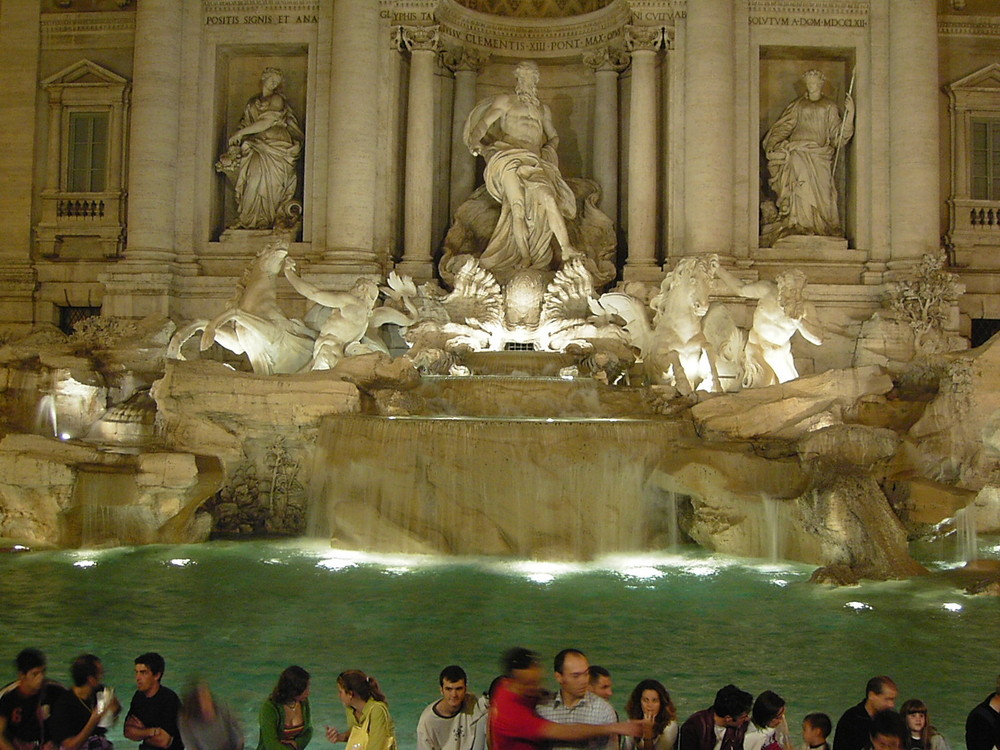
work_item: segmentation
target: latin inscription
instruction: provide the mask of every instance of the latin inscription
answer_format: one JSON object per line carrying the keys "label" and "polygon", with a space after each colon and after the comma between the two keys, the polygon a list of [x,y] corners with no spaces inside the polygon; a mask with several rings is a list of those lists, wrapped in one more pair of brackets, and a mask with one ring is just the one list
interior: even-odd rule
{"label": "latin inscription", "polygon": [[254,14],[252,15],[214,15],[206,16],[206,25],[210,26],[229,25],[266,25],[318,23],[318,17],[314,14],[300,14],[296,15],[286,14]]}
{"label": "latin inscription", "polygon": [[751,16],[749,19],[750,25],[765,26],[785,26],[789,27],[798,26],[829,27],[862,28],[867,27],[867,19],[861,18],[829,18],[774,16]]}

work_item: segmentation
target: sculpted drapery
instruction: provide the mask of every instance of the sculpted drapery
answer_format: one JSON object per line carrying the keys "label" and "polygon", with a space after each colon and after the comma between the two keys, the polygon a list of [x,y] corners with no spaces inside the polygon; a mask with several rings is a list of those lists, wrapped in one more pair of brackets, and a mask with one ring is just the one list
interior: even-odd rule
{"label": "sculpted drapery", "polygon": [[235,175],[235,196],[239,215],[231,228],[246,229],[266,229],[292,226],[297,219],[300,206],[295,200],[297,185],[297,163],[300,156],[304,137],[295,114],[284,96],[277,91],[283,80],[281,70],[267,67],[261,75],[262,94],[250,98],[245,107],[239,130],[229,139],[230,150],[220,161],[219,169]]}
{"label": "sculpted drapery", "polygon": [[777,216],[763,228],[762,235],[771,240],[790,235],[843,236],[834,171],[835,155],[853,136],[853,102],[848,94],[843,119],[834,101],[820,94],[825,78],[817,69],[803,74],[808,93],[789,104],[764,137],[763,145],[770,175],[769,185],[777,196]]}

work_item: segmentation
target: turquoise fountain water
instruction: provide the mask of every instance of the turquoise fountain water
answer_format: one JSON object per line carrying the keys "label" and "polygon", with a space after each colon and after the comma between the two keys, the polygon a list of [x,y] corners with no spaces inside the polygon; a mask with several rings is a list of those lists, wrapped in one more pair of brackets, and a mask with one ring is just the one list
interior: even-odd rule
{"label": "turquoise fountain water", "polygon": [[[754,693],[771,688],[787,698],[793,729],[804,714],[819,709],[835,716],[860,698],[867,677],[886,672],[899,682],[901,699],[917,696],[929,703],[934,721],[955,747],[961,745],[964,716],[988,691],[1000,669],[995,650],[1000,614],[996,598],[964,596],[939,577],[835,589],[807,584],[811,567],[718,558],[693,549],[674,555],[611,558],[573,565],[414,557],[372,557],[333,550],[322,544],[253,542],[3,555],[0,559],[0,660],[7,666],[20,648],[34,644],[49,653],[51,677],[66,682],[71,658],[88,650],[104,658],[108,681],[127,699],[132,694],[132,657],[146,650],[158,650],[168,659],[165,683],[180,691],[189,676],[202,675],[243,717],[251,747],[256,745],[256,712],[283,666],[298,662],[313,674],[314,723],[343,726],[343,712],[336,698],[335,675],[345,668],[362,668],[378,677],[387,693],[403,750],[415,748],[415,724],[421,708],[435,697],[437,672],[447,663],[463,663],[477,692],[489,685],[501,650],[516,643],[534,647],[548,659],[560,648],[574,645],[611,670],[615,683],[614,705],[620,710],[632,685],[648,675],[664,680],[684,716],[709,704],[716,688],[731,681]],[[953,551],[937,547],[916,551],[924,563],[940,569]],[[998,540],[981,539],[981,556],[1000,557]],[[135,746],[122,738],[120,724],[110,734],[119,749]],[[312,746],[327,746],[319,734]]]}

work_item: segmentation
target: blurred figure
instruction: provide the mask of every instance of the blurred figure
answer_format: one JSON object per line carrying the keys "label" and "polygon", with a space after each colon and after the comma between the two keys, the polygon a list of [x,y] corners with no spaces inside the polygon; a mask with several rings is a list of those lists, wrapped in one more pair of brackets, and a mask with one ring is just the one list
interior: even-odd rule
{"label": "blurred figure", "polygon": [[459,665],[452,665],[443,669],[439,676],[440,699],[426,707],[420,716],[417,727],[417,750],[483,750],[486,744],[477,744],[477,740],[485,743],[485,732],[479,732],[479,725],[486,723],[486,706],[479,703],[474,693],[467,692],[467,675]]}
{"label": "blurred figure", "polygon": [[[537,705],[537,712],[543,718],[562,724],[577,723],[599,725],[614,723],[618,718],[614,709],[605,699],[590,691],[589,660],[583,652],[577,649],[562,649],[554,659],[554,676],[559,686],[558,692],[548,700]],[[608,750],[618,743],[609,735],[589,739],[585,746],[592,750]],[[550,750],[573,750],[573,745],[557,742],[550,745]]]}
{"label": "blurred figure", "polygon": [[803,720],[802,729],[803,744],[800,750],[830,750],[827,740],[832,730],[832,723],[830,718],[826,713],[816,712],[806,715]]}
{"label": "blurred figure", "polygon": [[17,673],[17,680],[0,691],[0,750],[31,750],[47,745],[46,721],[51,713],[51,706],[66,689],[46,679],[47,664],[44,653],[34,648],[25,648],[17,656],[14,663]]}
{"label": "blurred figure", "polygon": [[791,750],[790,735],[785,714],[785,700],[772,691],[768,690],[761,693],[755,701],[751,713],[751,721],[743,741],[743,750]]}
{"label": "blurred figure", "polygon": [[283,670],[269,698],[262,704],[259,714],[259,735],[258,750],[303,750],[308,744],[313,734],[309,701],[310,683],[310,674],[300,666],[292,665]]}
{"label": "blurred figure", "polygon": [[907,750],[951,750],[944,737],[931,725],[926,704],[918,699],[911,699],[904,702],[899,712],[905,720],[908,731],[908,736],[906,746]]}
{"label": "blurred figure", "polygon": [[869,746],[871,723],[875,714],[886,709],[894,709],[898,690],[893,680],[887,676],[878,676],[870,679],[866,685],[865,699],[858,704],[846,710],[837,723],[834,739],[834,750],[862,750]]}
{"label": "blurred figure", "polygon": [[611,676],[608,670],[602,666],[594,665],[589,666],[589,688],[591,692],[610,702],[613,694],[613,689]]}
{"label": "blurred figure", "polygon": [[121,707],[116,697],[103,686],[104,668],[99,658],[91,654],[82,654],[72,662],[70,670],[74,686],[59,698],[53,706],[51,721],[51,740],[61,750],[110,750],[113,746],[106,736],[107,727],[113,723]]}
{"label": "blurred figure", "polygon": [[396,750],[397,745],[393,720],[388,710],[386,698],[380,689],[376,679],[359,670],[346,670],[337,677],[340,701],[344,705],[348,726],[344,733],[330,727],[325,728],[327,737],[331,742],[348,742],[348,750]]}
{"label": "blurred figure", "polygon": [[1000,747],[1000,676],[998,676],[995,691],[973,709],[968,715],[965,726],[965,738],[967,750],[990,750],[995,747]]}
{"label": "blurred figure", "polygon": [[226,705],[216,701],[205,682],[200,680],[191,684],[182,699],[178,722],[179,731],[186,750],[243,750],[244,736],[238,721],[231,713]]}
{"label": "blurred figure", "polygon": [[641,722],[633,721],[597,725],[580,723],[560,724],[544,719],[536,713],[535,708],[542,695],[542,671],[538,655],[527,649],[515,647],[504,653],[500,663],[505,676],[496,687],[490,699],[489,746],[491,750],[537,750],[549,742],[582,742],[587,740],[616,734],[638,736],[642,730]]}
{"label": "blurred figure", "polygon": [[645,679],[638,683],[631,693],[626,703],[625,710],[630,719],[644,719],[644,731],[640,738],[625,737],[623,741],[622,750],[671,750],[675,747],[679,730],[679,725],[676,718],[676,709],[667,690],[662,683],[654,679]]}
{"label": "blurred figure", "polygon": [[907,730],[904,720],[895,710],[889,708],[878,711],[871,719],[869,743],[868,747],[872,750],[905,750]]}
{"label": "blurred figure", "polygon": [[684,722],[679,733],[680,750],[741,750],[753,701],[752,695],[730,684],[717,691],[712,707],[694,713]]}

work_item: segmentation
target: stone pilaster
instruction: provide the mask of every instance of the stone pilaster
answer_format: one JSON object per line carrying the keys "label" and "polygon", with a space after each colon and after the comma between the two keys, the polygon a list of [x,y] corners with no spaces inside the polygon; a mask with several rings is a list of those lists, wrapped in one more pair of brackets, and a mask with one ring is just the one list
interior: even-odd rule
{"label": "stone pilaster", "polygon": [[732,253],[734,209],[735,116],[734,103],[734,3],[730,0],[698,0],[688,4],[685,25],[685,103],[683,195],[684,199],[684,243],[677,254]]}
{"label": "stone pilaster", "polygon": [[404,254],[398,270],[418,281],[427,281],[433,277],[432,253],[432,241],[434,158],[434,118],[435,100],[434,75],[439,42],[438,26],[417,26],[413,27],[399,27],[397,38],[400,50],[409,52],[411,57],[408,93],[405,161],[404,210]]}
{"label": "stone pilaster", "polygon": [[337,0],[333,5],[328,132],[328,148],[327,223],[326,245],[322,266],[312,265],[312,271],[352,275],[380,273],[381,268],[374,247],[374,226],[378,148],[377,138],[379,70],[379,0]]}
{"label": "stone pilaster", "polygon": [[129,152],[129,187],[127,265],[157,266],[159,271],[175,257],[175,193],[181,85],[181,51],[183,4],[170,0],[144,0],[136,9],[134,64]]}
{"label": "stone pilaster", "polygon": [[940,228],[938,96],[938,42],[936,3],[932,0],[893,0],[889,5],[889,119],[891,268],[895,263],[911,261],[927,252],[936,252],[940,246]]}
{"label": "stone pilaster", "polygon": [[488,54],[466,48],[450,50],[444,55],[443,63],[454,72],[455,84],[452,111],[449,210],[452,217],[458,208],[470,195],[475,187],[476,171],[475,167],[476,161],[465,144],[463,134],[466,119],[476,103],[476,85],[479,72],[489,58]]}
{"label": "stone pilaster", "polygon": [[619,72],[628,65],[628,56],[622,49],[605,47],[584,55],[583,62],[594,71],[595,82],[593,176],[602,188],[600,208],[617,226],[618,220],[618,146],[618,88]]}
{"label": "stone pilaster", "polygon": [[660,275],[660,267],[656,259],[657,215],[658,137],[659,110],[656,99],[656,57],[663,44],[663,27],[628,26],[625,31],[626,41],[631,53],[632,75],[629,123],[628,184],[628,256],[623,274],[625,280],[657,280]]}
{"label": "stone pilaster", "polygon": [[3,228],[4,239],[0,249],[0,325],[16,324],[25,328],[33,322],[32,296],[35,284],[35,276],[31,265],[32,201],[35,152],[36,90],[40,37],[40,4],[36,2],[4,3],[0,18],[0,67],[5,73],[6,97],[0,112],[0,182],[0,224]]}

